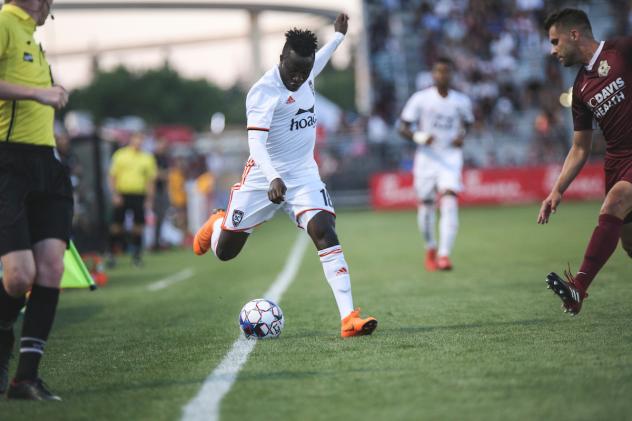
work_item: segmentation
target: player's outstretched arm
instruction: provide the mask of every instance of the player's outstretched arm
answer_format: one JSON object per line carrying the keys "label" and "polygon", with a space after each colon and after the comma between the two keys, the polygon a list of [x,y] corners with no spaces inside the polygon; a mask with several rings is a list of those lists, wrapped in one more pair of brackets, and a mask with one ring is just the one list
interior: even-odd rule
{"label": "player's outstretched arm", "polygon": [[564,193],[582,169],[590,154],[592,139],[592,130],[585,130],[583,131],[575,131],[573,135],[573,144],[566,158],[561,172],[549,195],[542,203],[537,221],[539,225],[548,223],[551,213],[555,213]]}
{"label": "player's outstretched arm", "polygon": [[343,13],[339,14],[334,23],[334,28],[337,36],[332,40],[323,46],[320,50],[316,52],[313,70],[314,76],[317,76],[323,69],[333,54],[337,47],[341,44],[348,29],[348,15]]}
{"label": "player's outstretched arm", "polygon": [[344,13],[340,13],[337,17],[334,23],[334,27],[335,31],[344,34],[342,35],[346,35],[348,28],[348,23],[349,17],[348,15]]}

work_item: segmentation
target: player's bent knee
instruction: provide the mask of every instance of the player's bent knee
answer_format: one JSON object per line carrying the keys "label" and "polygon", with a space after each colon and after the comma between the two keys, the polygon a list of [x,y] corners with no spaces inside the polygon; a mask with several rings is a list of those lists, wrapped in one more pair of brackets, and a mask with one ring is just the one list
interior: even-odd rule
{"label": "player's bent knee", "polygon": [[52,258],[37,262],[36,261],[38,276],[38,284],[50,287],[58,287],[64,272],[64,264],[62,258]]}
{"label": "player's bent knee", "polygon": [[217,257],[220,261],[228,261],[236,257],[239,253],[239,251],[236,251],[228,249],[219,245],[218,245],[215,251],[215,253]]}
{"label": "player's bent knee", "polygon": [[214,250],[217,258],[222,261],[227,261],[232,259],[239,255],[249,236],[249,232],[240,232],[222,231],[217,244]]}
{"label": "player's bent knee", "polygon": [[35,271],[27,268],[15,268],[9,271],[5,271],[3,275],[5,291],[12,297],[21,297],[32,287],[35,277]]}
{"label": "player's bent knee", "polygon": [[600,214],[607,214],[612,215],[621,219],[625,219],[632,209],[631,208],[632,204],[630,203],[630,199],[626,193],[621,191],[621,189],[616,190],[616,185],[608,194],[600,210]]}
{"label": "player's bent knee", "polygon": [[339,241],[337,235],[333,226],[324,227],[313,230],[310,235],[317,248],[320,250],[338,245]]}

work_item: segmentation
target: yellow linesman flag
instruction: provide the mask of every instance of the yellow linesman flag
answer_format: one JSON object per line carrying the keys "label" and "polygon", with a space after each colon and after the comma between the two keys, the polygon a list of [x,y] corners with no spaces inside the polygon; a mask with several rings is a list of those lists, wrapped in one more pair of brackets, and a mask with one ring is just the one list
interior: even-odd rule
{"label": "yellow linesman flag", "polygon": [[72,241],[70,241],[70,244],[64,255],[64,271],[61,283],[61,288],[84,288],[97,289],[94,281]]}

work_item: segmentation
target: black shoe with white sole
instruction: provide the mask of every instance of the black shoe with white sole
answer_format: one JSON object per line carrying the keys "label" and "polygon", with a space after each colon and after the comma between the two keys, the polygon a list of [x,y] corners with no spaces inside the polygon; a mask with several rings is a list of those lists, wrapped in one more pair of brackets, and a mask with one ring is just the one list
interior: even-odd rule
{"label": "black shoe with white sole", "polygon": [[29,380],[16,382],[15,379],[10,385],[7,394],[7,399],[24,400],[53,401],[61,401],[60,397],[52,393],[41,379],[39,378],[33,381]]}
{"label": "black shoe with white sole", "polygon": [[569,313],[573,316],[577,315],[581,309],[583,301],[588,295],[575,284],[574,279],[569,273],[566,274],[567,280],[562,279],[560,276],[553,272],[551,272],[546,277],[547,288],[551,289],[562,301],[562,306],[565,312]]}

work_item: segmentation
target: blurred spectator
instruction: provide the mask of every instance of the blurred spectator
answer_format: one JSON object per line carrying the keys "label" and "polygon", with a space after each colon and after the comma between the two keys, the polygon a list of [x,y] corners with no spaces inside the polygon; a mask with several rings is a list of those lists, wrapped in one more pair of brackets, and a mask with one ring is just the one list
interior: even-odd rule
{"label": "blurred spectator", "polygon": [[169,169],[169,142],[164,138],[159,138],[155,144],[154,157],[156,161],[157,170],[154,205],[153,209],[155,218],[152,248],[155,251],[160,250],[162,246],[161,239],[161,233],[162,227],[169,204],[169,195],[167,189],[167,184]]}
{"label": "blurred spectator", "polygon": [[174,225],[179,229],[186,233],[187,227],[187,195],[186,191],[187,169],[187,164],[186,159],[182,156],[175,157],[175,165],[169,169],[168,178],[168,191],[170,204],[174,212]]}
{"label": "blurred spectator", "polygon": [[[527,132],[533,128],[533,114],[526,112],[534,103],[540,108],[545,101],[548,110],[553,103],[559,109],[557,98],[566,88],[558,62],[547,58],[542,46],[548,44],[542,25],[545,3],[541,0],[416,0],[400,1],[398,7],[387,6],[380,0],[366,0],[366,21],[370,54],[369,61],[375,113],[370,117],[367,129],[369,144],[375,144],[375,133],[383,133],[382,119],[388,124],[391,138],[394,119],[408,96],[428,82],[428,66],[438,55],[449,54],[455,61],[459,78],[455,80],[455,86],[472,98],[476,115],[484,120],[476,129],[476,137],[485,140],[487,150],[491,142],[500,151],[493,153],[494,159],[484,158],[488,155],[465,147],[466,161],[475,163],[493,162],[500,165],[529,164],[529,154],[524,153],[535,138]],[[538,163],[558,160],[555,146],[541,150],[545,155],[538,158]],[[562,142],[568,141],[570,131],[555,131]],[[568,120],[555,117],[555,127],[569,125]],[[403,64],[394,70],[394,63]]]}

